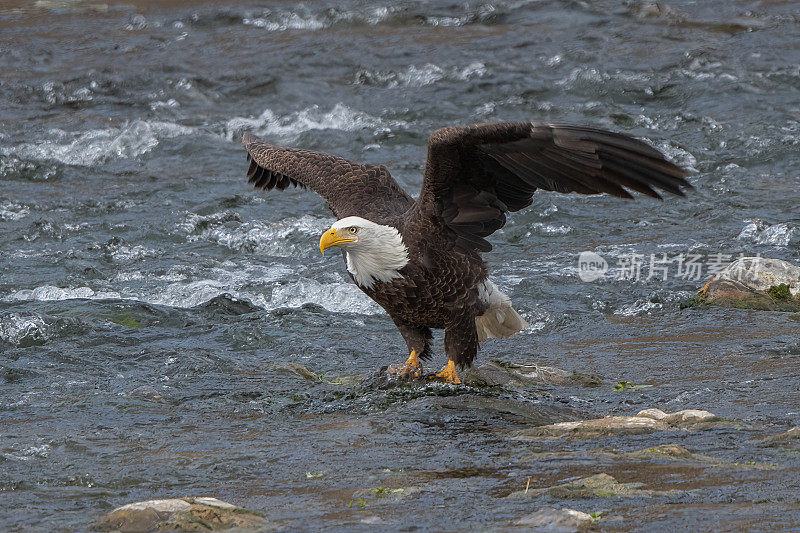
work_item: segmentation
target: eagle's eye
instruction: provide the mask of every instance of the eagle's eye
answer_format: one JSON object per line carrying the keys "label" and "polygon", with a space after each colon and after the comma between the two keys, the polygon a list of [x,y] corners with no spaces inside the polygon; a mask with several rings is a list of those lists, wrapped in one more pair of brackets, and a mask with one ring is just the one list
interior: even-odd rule
{"label": "eagle's eye", "polygon": [[357,234],[358,232],[358,227],[354,226],[352,226],[348,228],[349,233],[353,234]]}

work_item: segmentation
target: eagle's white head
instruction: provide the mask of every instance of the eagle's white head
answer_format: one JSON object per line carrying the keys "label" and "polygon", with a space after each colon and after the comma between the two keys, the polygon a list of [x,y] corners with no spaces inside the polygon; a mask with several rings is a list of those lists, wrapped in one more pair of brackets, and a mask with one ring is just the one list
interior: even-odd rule
{"label": "eagle's white head", "polygon": [[350,216],[339,220],[320,237],[320,250],[323,254],[326,249],[332,246],[341,246],[346,253],[347,269],[353,276],[357,284],[365,288],[372,288],[375,282],[387,282],[403,276],[398,272],[409,262],[408,251],[398,230],[390,226],[380,225],[360,217]]}

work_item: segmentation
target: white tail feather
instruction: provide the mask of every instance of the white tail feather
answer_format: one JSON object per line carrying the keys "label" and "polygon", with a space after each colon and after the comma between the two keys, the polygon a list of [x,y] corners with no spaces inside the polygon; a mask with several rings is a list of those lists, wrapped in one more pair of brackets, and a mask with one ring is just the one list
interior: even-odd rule
{"label": "white tail feather", "polygon": [[499,290],[491,281],[487,280],[479,287],[479,297],[485,302],[489,304],[489,309],[482,315],[475,319],[479,343],[491,338],[505,338],[525,329],[530,325],[511,307],[511,299]]}

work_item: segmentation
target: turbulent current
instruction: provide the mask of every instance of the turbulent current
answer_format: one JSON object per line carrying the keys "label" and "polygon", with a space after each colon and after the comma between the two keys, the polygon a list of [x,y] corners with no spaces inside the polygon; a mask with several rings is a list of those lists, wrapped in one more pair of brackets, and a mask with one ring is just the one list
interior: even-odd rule
{"label": "turbulent current", "polygon": [[[568,507],[607,518],[600,527],[618,529],[799,528],[798,448],[763,447],[758,439],[800,424],[800,323],[794,314],[680,307],[715,271],[742,254],[800,261],[800,9],[794,1],[643,2],[637,0],[441,2],[287,2],[212,0],[9,0],[0,11],[0,530],[85,531],[108,510],[125,503],[156,498],[210,495],[263,513],[276,528],[292,529],[503,530],[537,508]],[[405,345],[389,317],[351,283],[339,254],[319,255],[319,236],[334,220],[322,199],[307,191],[252,191],[240,135],[247,129],[276,143],[327,151],[358,161],[385,165],[408,192],[418,194],[429,133],[442,126],[499,120],[537,120],[585,124],[643,137],[690,171],[694,190],[684,199],[632,200],[542,193],[490,238],[495,250],[486,256],[494,280],[532,326],[509,340],[486,342],[476,360],[536,363],[595,376],[600,386],[462,387],[419,383],[386,389],[370,384],[379,368],[405,358]],[[652,406],[669,412],[702,408],[732,422],[725,427],[579,441],[519,442],[507,432],[553,422],[635,413]],[[597,473],[680,494],[667,497],[505,498],[527,487],[545,487]],[[619,459],[634,451],[672,442],[719,462],[670,468],[668,460]],[[606,264],[597,280],[586,281],[578,257],[590,251]],[[363,499],[355,493],[386,487],[409,497]],[[441,335],[429,370],[443,365]]]}

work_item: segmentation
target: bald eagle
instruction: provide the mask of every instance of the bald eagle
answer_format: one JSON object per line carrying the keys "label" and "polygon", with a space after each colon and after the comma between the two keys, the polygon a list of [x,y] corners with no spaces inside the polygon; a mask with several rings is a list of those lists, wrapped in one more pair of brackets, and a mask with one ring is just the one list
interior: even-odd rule
{"label": "bald eagle", "polygon": [[290,185],[310,188],[326,200],[338,221],[320,237],[320,252],[337,245],[342,250],[347,270],[358,287],[385,309],[401,333],[410,354],[405,364],[392,365],[389,370],[405,378],[422,377],[421,361],[431,357],[431,329],[443,329],[447,365],[436,375],[449,383],[460,383],[456,369],[471,366],[481,341],[510,336],[528,327],[525,321],[512,307],[511,301],[489,278],[481,253],[492,249],[486,238],[506,223],[506,213],[529,207],[536,189],[566,193],[605,194],[632,199],[631,190],[661,200],[658,190],[682,196],[689,187],[686,171],[665,159],[661,152],[627,135],[585,127],[563,124],[521,122],[517,123],[489,123],[439,129],[430,136],[421,193],[416,201],[408,195],[382,166],[355,163],[330,154],[273,145],[247,132],[242,136],[249,163],[247,177],[256,188],[285,190]]}

